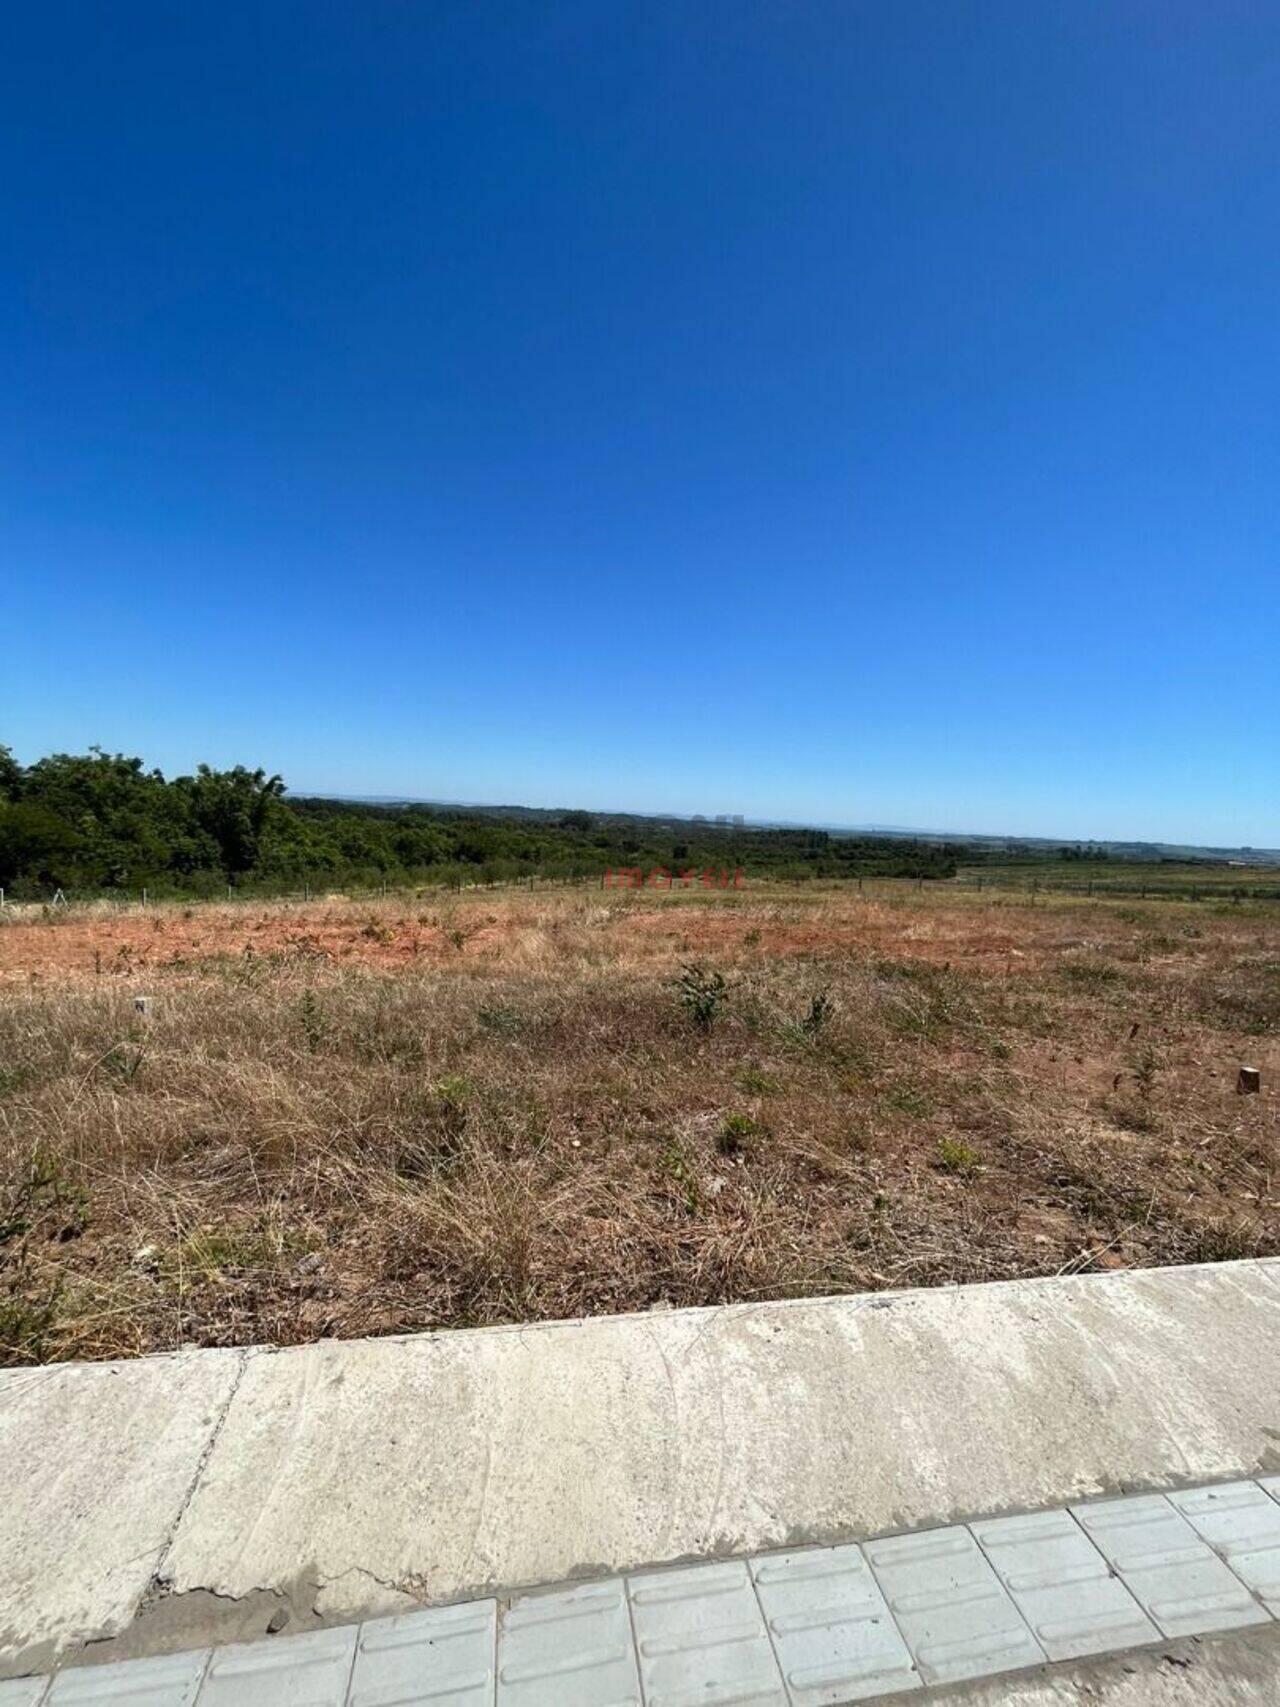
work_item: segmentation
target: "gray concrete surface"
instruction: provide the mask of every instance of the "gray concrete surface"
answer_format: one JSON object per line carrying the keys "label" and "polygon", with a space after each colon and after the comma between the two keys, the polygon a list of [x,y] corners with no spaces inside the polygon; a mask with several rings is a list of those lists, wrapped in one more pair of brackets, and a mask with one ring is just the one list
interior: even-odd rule
{"label": "gray concrete surface", "polygon": [[6,1372],[0,1385],[0,1657],[52,1655],[68,1642],[117,1633],[128,1625],[152,1581],[233,1389],[241,1363],[234,1353],[212,1351],[197,1357],[152,1358],[128,1364],[70,1365]]}
{"label": "gray concrete surface", "polygon": [[[255,1634],[278,1607],[296,1627],[675,1561],[848,1539],[1066,1503],[1107,1493],[1180,1486],[1280,1470],[1280,1287],[1273,1265],[1246,1263],[681,1312],[243,1353],[201,1353],[122,1366],[12,1374],[0,1380],[0,1444],[8,1486],[0,1559],[0,1676],[24,1668],[36,1648],[69,1648],[122,1630],[133,1605],[135,1652],[173,1645],[174,1609],[189,1608],[183,1641]],[[133,1400],[99,1404],[113,1386]]]}
{"label": "gray concrete surface", "polygon": [[316,1346],[249,1360],[217,1444],[176,1533],[166,1569],[175,1592],[204,1588],[235,1597],[303,1575],[317,1585],[317,1606],[334,1617],[397,1608],[401,1594],[432,1601],[676,1560],[864,1536],[983,1514],[1039,1508],[1112,1491],[1200,1482],[1280,1468],[1280,1292],[1249,1263],[602,1319],[543,1327]]}

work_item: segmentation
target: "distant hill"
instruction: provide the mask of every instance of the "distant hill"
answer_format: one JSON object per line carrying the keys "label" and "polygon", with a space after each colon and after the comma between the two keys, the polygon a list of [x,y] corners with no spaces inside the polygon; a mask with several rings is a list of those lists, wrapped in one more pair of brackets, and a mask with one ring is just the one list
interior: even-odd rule
{"label": "distant hill", "polygon": [[[735,829],[805,832],[814,830],[833,837],[905,839],[917,843],[962,850],[970,854],[1031,859],[1060,857],[1064,848],[1079,849],[1091,857],[1127,861],[1233,864],[1262,867],[1280,866],[1280,848],[1227,847],[1159,842],[1036,837],[875,824],[856,825],[671,813],[590,810],[587,814],[596,824],[635,824],[665,830],[731,831]],[[580,817],[585,809],[442,801],[398,796],[293,795],[297,798],[341,800],[384,808],[415,808],[450,816],[463,815],[535,823],[558,823],[567,816]]]}

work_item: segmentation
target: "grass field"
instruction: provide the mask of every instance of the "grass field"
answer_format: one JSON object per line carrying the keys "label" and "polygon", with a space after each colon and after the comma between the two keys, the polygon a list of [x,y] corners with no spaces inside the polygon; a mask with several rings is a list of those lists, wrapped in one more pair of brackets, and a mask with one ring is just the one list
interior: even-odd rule
{"label": "grass field", "polygon": [[1213,901],[1258,899],[1280,902],[1280,870],[1270,866],[1242,866],[1224,862],[1107,860],[1015,859],[959,865],[959,884],[1019,892],[1053,892],[1082,896],[1115,896]]}
{"label": "grass field", "polygon": [[[1280,905],[1256,901],[1031,896],[991,884],[751,886],[736,894],[505,890],[380,901],[6,912],[0,925],[0,1360],[123,1356],[187,1344],[278,1342],[760,1297],[973,1280],[1280,1252]],[[1237,1094],[1237,1069],[1261,1068],[1262,1095]]]}

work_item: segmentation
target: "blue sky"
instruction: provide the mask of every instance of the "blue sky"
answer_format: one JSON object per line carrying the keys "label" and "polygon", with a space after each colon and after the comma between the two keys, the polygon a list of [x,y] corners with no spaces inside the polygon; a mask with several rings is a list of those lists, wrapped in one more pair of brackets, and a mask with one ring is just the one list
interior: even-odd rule
{"label": "blue sky", "polygon": [[103,6],[52,2],[8,11],[0,60],[0,540],[4,625],[0,734],[24,759],[97,742],[179,771],[199,762],[266,764],[297,789],[1280,846],[1280,8],[1174,0],[745,0],[643,4],[541,0]]}

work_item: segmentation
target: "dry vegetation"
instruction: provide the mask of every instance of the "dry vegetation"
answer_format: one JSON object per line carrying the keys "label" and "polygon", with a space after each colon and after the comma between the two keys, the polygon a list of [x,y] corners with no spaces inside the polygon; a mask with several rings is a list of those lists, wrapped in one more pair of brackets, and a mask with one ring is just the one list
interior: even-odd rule
{"label": "dry vegetation", "polygon": [[[1280,906],[1074,901],[886,885],[878,889],[757,887],[735,895],[499,891],[441,899],[7,915],[0,929],[0,1356],[5,1361],[125,1355],[186,1344],[277,1342],[627,1309],[1237,1256],[1280,1250],[1277,1166],[1280,1055]],[[1262,1067],[1263,1095],[1235,1094],[1240,1062]]]}

